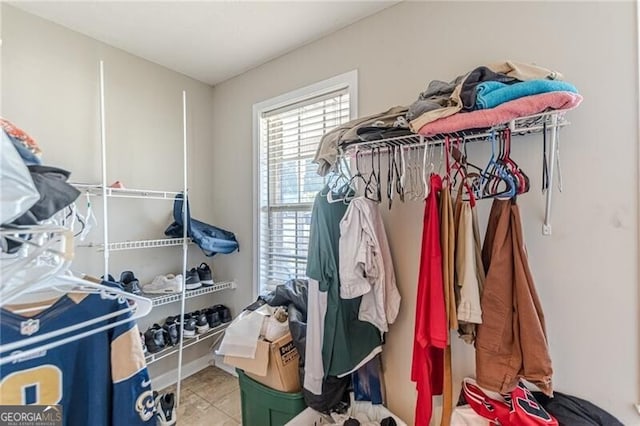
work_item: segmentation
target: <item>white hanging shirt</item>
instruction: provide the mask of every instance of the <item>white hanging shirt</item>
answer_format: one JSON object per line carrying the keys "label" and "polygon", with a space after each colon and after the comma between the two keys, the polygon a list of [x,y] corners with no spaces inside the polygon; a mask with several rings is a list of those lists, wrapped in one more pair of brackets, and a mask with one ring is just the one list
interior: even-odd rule
{"label": "white hanging shirt", "polygon": [[378,328],[382,333],[388,331],[388,325],[394,322],[398,314],[401,298],[397,288],[394,270],[389,247],[382,219],[376,203],[363,197],[359,197],[352,200],[340,224],[339,256],[340,296],[344,299],[350,299],[362,296],[358,317],[359,320],[369,322]]}
{"label": "white hanging shirt", "polygon": [[327,292],[320,291],[318,281],[309,278],[308,285],[307,329],[305,348],[305,360],[304,388],[316,395],[321,395],[324,372],[322,353],[324,330],[324,323],[327,307]]}
{"label": "white hanging shirt", "polygon": [[457,309],[457,319],[464,322],[478,324],[482,324],[482,311],[480,301],[480,292],[476,266],[475,246],[472,217],[472,208],[469,202],[463,202],[459,220],[456,253],[456,260],[457,284],[460,288],[460,298]]}

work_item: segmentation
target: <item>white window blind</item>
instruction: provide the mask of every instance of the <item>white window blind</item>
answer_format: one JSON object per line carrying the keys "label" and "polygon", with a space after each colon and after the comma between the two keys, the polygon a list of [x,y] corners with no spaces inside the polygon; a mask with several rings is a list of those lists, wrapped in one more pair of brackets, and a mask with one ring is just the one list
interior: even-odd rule
{"label": "white window blind", "polygon": [[275,286],[293,278],[305,278],[311,215],[314,198],[325,182],[316,172],[317,166],[312,161],[322,134],[349,120],[349,93],[347,88],[310,98],[273,110],[262,112],[260,120],[260,206],[259,265],[258,269],[260,292],[272,290]]}

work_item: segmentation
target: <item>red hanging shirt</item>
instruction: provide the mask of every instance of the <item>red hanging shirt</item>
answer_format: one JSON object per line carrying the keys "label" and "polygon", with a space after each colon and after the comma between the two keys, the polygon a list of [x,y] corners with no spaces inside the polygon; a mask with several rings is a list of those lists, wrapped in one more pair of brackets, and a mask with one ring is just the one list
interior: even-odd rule
{"label": "red hanging shirt", "polygon": [[430,179],[430,191],[425,204],[422,245],[417,294],[411,380],[415,382],[418,394],[415,415],[415,426],[428,426],[432,413],[432,395],[438,395],[442,394],[443,383],[444,351],[446,347],[448,334],[443,289],[442,255],[440,241],[440,222],[437,195],[442,188],[442,181],[440,176],[433,174]]}

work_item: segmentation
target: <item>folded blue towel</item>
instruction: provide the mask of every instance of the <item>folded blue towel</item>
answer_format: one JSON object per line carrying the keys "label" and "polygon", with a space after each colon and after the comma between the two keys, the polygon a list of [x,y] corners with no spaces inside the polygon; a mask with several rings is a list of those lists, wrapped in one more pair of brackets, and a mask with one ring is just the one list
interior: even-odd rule
{"label": "folded blue towel", "polygon": [[527,96],[551,92],[560,91],[578,93],[577,88],[568,82],[553,80],[532,80],[508,85],[497,81],[488,81],[479,84],[476,89],[476,98],[475,109],[490,109],[506,102],[521,98]]}

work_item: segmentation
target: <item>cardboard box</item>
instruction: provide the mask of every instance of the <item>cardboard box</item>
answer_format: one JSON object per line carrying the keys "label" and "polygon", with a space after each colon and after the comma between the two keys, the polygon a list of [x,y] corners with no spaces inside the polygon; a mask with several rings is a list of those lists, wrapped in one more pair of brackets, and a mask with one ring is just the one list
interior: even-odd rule
{"label": "cardboard box", "polygon": [[224,362],[235,367],[243,370],[250,377],[261,384],[282,392],[299,392],[301,388],[298,369],[299,363],[299,354],[293,343],[290,333],[289,333],[279,339],[271,343],[262,340],[258,342],[255,358],[244,358],[228,356],[224,356]]}

